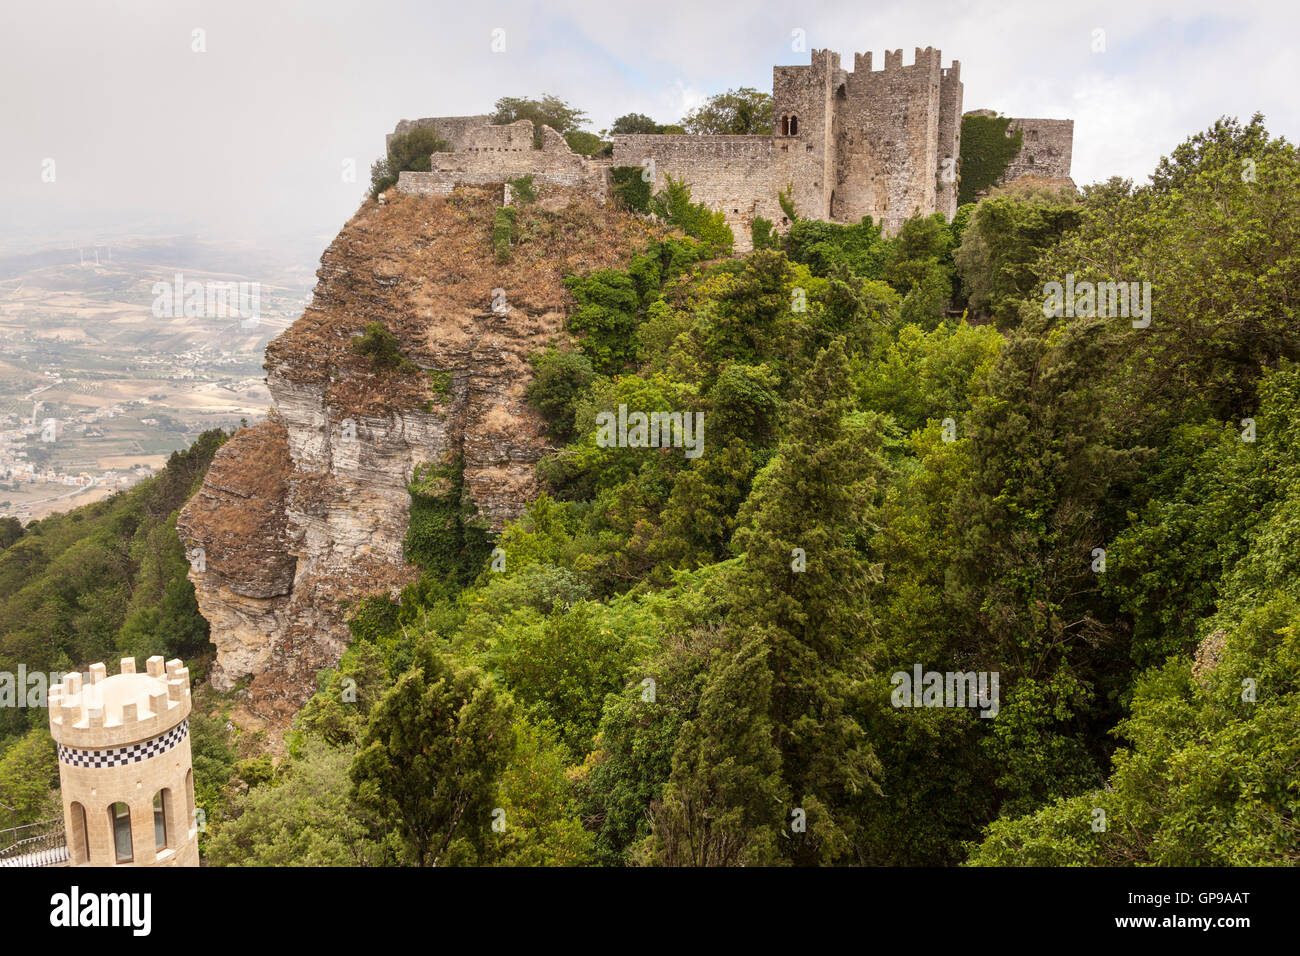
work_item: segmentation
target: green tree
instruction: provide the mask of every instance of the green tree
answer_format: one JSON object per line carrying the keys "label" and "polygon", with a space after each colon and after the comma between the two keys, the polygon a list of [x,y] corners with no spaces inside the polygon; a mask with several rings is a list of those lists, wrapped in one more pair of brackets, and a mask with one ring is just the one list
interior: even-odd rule
{"label": "green tree", "polygon": [[526,398],[548,419],[548,432],[552,440],[563,442],[573,437],[576,400],[590,383],[594,375],[591,362],[585,354],[573,351],[563,351],[552,347],[531,357],[533,376],[525,391]]}
{"label": "green tree", "polygon": [[23,526],[17,518],[9,516],[0,519],[0,551],[8,548],[20,538],[24,532]]}
{"label": "green tree", "polygon": [[572,785],[567,776],[567,753],[546,729],[518,719],[512,729],[515,741],[514,756],[500,778],[499,796],[504,830],[494,831],[486,858],[495,866],[581,866],[593,862],[594,836],[584,828],[578,814]]}
{"label": "green tree", "polygon": [[611,134],[658,134],[663,132],[664,128],[650,117],[644,114],[632,112],[621,116],[615,119],[610,129]]}
{"label": "green tree", "polygon": [[431,170],[431,157],[433,153],[450,151],[450,144],[440,138],[435,130],[429,127],[418,127],[406,133],[393,136],[389,142],[386,156],[373,164],[371,170],[371,198],[397,184],[399,172],[414,171],[427,172]]}
{"label": "green tree", "polygon": [[546,94],[539,98],[517,97],[502,97],[496,101],[491,123],[498,125],[503,125],[525,120],[531,121],[534,126],[534,148],[542,148],[542,125],[548,126],[567,139],[571,133],[579,133],[589,120],[584,111],[551,94]]}
{"label": "green tree", "polygon": [[671,777],[661,802],[651,808],[653,862],[671,866],[723,866],[772,864],[779,861],[777,831],[789,802],[781,771],[781,755],[773,743],[774,732],[769,713],[774,682],[767,649],[761,639],[753,639],[718,663],[701,697],[698,718],[684,723],[673,756]]}
{"label": "green tree", "polygon": [[773,130],[773,99],[771,95],[752,88],[744,87],[713,95],[704,104],[688,112],[680,123],[691,134],[770,135]]}
{"label": "green tree", "polygon": [[1019,320],[1018,306],[1021,300],[1032,297],[1040,307],[1042,282],[1034,265],[1042,254],[1080,224],[1082,213],[1074,199],[1055,194],[1008,192],[986,198],[975,207],[954,258],[962,283],[962,289],[972,311],[996,316],[1000,328],[1013,327]]}
{"label": "green tree", "polygon": [[375,321],[366,324],[362,335],[353,340],[352,347],[355,352],[369,358],[376,369],[387,370],[410,370],[416,367],[402,352],[399,339],[381,322]]}
{"label": "green tree", "polygon": [[869,560],[868,547],[884,465],[879,456],[882,424],[876,416],[851,417],[843,342],[838,340],[818,355],[791,404],[786,443],[756,481],[732,544],[745,558],[733,622],[763,642],[773,677],[770,713],[775,743],[782,757],[782,775],[791,798],[811,818],[807,832],[791,839],[785,851],[794,862],[829,862],[845,852],[855,827],[847,808],[858,793],[875,787],[879,764],[860,722],[866,697],[864,653],[876,624],[868,602],[880,569]]}
{"label": "green tree", "polygon": [[499,778],[514,748],[512,699],[476,668],[457,665],[426,642],[417,652],[417,665],[401,677],[373,708],[361,747],[350,769],[357,804],[400,832],[417,866],[472,862],[482,856],[484,835],[491,826]]}
{"label": "green tree", "polygon": [[37,727],[27,733],[0,756],[0,819],[5,821],[4,828],[55,818],[61,814],[57,793],[59,774],[54,742],[46,728]]}

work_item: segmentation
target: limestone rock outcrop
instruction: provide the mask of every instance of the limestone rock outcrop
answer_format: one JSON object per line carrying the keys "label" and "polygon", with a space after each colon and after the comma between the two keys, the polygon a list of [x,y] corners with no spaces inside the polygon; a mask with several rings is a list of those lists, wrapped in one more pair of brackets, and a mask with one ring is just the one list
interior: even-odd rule
{"label": "limestone rock outcrop", "polygon": [[[317,672],[336,663],[350,636],[345,622],[355,601],[372,594],[396,595],[420,573],[403,558],[410,502],[407,488],[417,465],[461,459],[467,501],[494,531],[519,513],[538,489],[533,466],[548,449],[543,420],[525,401],[530,354],[563,334],[563,319],[571,303],[563,277],[625,262],[645,236],[647,226],[578,190],[550,187],[519,213],[518,235],[507,264],[495,260],[490,235],[502,188],[483,186],[433,198],[392,194],[383,206],[368,200],[324,253],[312,302],[298,321],[268,346],[265,367],[274,405],[266,423],[238,432],[218,452],[203,485],[182,512],[177,528],[187,550],[203,552],[189,573],[218,654],[211,681],[222,690],[250,676],[248,708],[281,726],[315,690]],[[372,321],[394,333],[406,362],[383,369],[352,346]]]}

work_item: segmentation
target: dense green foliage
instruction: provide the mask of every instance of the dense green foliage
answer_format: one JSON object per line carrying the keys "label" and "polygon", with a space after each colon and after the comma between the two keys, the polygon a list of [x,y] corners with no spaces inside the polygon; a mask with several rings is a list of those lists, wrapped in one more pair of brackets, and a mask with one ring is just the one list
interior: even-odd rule
{"label": "dense green foliage", "polygon": [[400,171],[416,171],[427,172],[431,170],[431,157],[433,153],[449,151],[450,145],[439,137],[433,129],[426,127],[418,127],[406,133],[393,136],[389,142],[386,156],[372,164],[370,194],[372,199],[396,184]]}
{"label": "dense green foliage", "polygon": [[641,166],[616,166],[611,168],[612,192],[628,209],[642,213],[649,213],[652,190],[648,175],[643,175],[644,171]]}
{"label": "dense green foliage", "polygon": [[1065,191],[1027,189],[1014,185],[992,190],[988,198],[973,207],[955,253],[954,260],[969,308],[979,314],[997,316],[1004,327],[1015,322],[1014,302],[1032,295],[1041,283],[1034,266],[1040,253],[1060,240],[1062,236],[1078,227],[1083,215],[1077,197]]}
{"label": "dense green foliage", "polygon": [[[455,460],[423,466],[412,480],[407,554],[424,573],[396,599],[374,596],[351,608],[352,645],[296,719],[287,756],[274,769],[204,744],[203,761],[230,767],[208,859],[226,864],[755,865],[1295,864],[1300,745],[1300,235],[1300,155],[1254,122],[1223,121],[1173,152],[1146,187],[1112,180],[1075,197],[1001,189],[947,221],[917,216],[890,238],[869,220],[849,225],[797,219],[737,261],[677,182],[653,206],[688,235],[651,244],[623,267],[570,277],[572,339],[538,351],[527,396],[547,421],[554,450],[537,465],[546,490],[494,536],[480,524]],[[1046,285],[1064,280],[1151,282],[1152,318],[1044,314]],[[899,704],[896,675],[914,670],[998,676],[995,701]],[[617,411],[702,415],[702,455],[683,442],[610,442],[602,418]],[[44,771],[34,739],[12,761]],[[967,323],[964,301],[997,323]]]}
{"label": "dense green foliage", "polygon": [[405,551],[408,560],[441,579],[459,581],[473,576],[486,553],[491,550],[486,534],[474,520],[475,508],[465,499],[463,484],[463,461],[458,458],[447,461],[430,463],[418,467],[408,489],[411,496],[411,514],[405,541]]}
{"label": "dense green foliage", "polygon": [[767,135],[773,133],[773,95],[751,88],[745,87],[712,96],[702,105],[688,112],[683,118],[680,125],[688,133],[694,134]]}
{"label": "dense green foliage", "polygon": [[665,189],[652,197],[649,202],[650,211],[672,225],[682,229],[687,235],[701,240],[706,246],[705,254],[712,256],[729,255],[734,241],[734,237],[722,211],[709,209],[707,204],[692,202],[690,185],[683,181],[676,180],[669,175],[665,175]]}
{"label": "dense green foliage", "polygon": [[[191,567],[176,532],[176,513],[201,482],[214,453],[226,439],[225,432],[214,430],[203,433],[189,450],[174,453],[159,474],[104,500],[30,523],[0,551],[0,673],[13,676],[0,679],[0,803],[13,811],[0,814],[0,828],[59,815],[57,765],[45,707],[51,675],[81,670],[95,662],[160,655],[191,660],[208,653],[208,624],[200,614],[188,573]],[[40,674],[39,701],[23,692],[37,693],[37,684],[18,684],[18,674]]]}

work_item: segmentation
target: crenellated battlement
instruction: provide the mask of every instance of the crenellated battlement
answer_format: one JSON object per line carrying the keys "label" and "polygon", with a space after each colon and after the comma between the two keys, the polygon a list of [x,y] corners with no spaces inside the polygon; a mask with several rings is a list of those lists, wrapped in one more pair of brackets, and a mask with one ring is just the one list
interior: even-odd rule
{"label": "crenellated battlement", "polygon": [[854,53],[854,75],[919,70],[928,71],[938,67],[945,78],[959,79],[959,62],[954,60],[952,68],[944,69],[941,65],[941,51],[932,47],[921,48],[917,47],[914,51],[914,62],[910,65],[903,65],[903,49],[884,51],[884,66],[879,70],[873,70],[873,52]]}
{"label": "crenellated battlement", "polygon": [[122,658],[117,674],[109,675],[103,662],[90,665],[88,681],[79,673],[69,674],[49,692],[50,731],[56,742],[69,865],[75,866],[198,866],[197,825],[188,719],[192,708],[190,674],[181,660],[154,656],[147,659],[145,673],[137,672],[135,658]]}
{"label": "crenellated battlement", "polygon": [[119,674],[109,676],[103,662],[90,666],[88,684],[80,673],[67,674],[49,693],[49,715],[51,732],[57,742],[69,747],[92,748],[116,747],[156,737],[179,724],[189,715],[192,705],[189,671],[179,659],[164,662],[163,656],[153,656],[146,661],[146,673],[137,673],[135,658],[122,658]]}

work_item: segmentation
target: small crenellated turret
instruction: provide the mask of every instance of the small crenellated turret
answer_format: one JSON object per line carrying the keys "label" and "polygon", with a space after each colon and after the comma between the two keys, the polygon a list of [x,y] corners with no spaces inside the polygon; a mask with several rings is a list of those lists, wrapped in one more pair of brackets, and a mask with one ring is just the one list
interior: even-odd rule
{"label": "small crenellated turret", "polygon": [[49,692],[50,731],[57,744],[69,857],[72,865],[198,865],[188,717],[192,706],[189,672],[181,661],[154,656],[146,661],[146,674],[137,673],[134,657],[122,659],[119,673],[109,677],[104,663],[91,665],[88,684],[79,673],[69,674]]}

